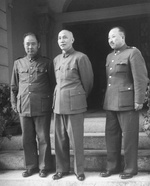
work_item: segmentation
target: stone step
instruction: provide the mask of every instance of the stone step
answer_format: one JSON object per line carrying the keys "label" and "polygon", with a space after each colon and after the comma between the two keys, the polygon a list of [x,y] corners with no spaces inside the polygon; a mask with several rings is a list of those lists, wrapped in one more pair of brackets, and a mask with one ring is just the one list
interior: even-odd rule
{"label": "stone step", "polygon": [[[0,151],[0,170],[15,170],[24,169],[23,150],[18,151],[14,151],[10,150],[12,151]],[[107,154],[106,150],[84,150],[85,161],[84,162],[85,171],[100,171],[105,169],[106,165],[106,154]],[[150,171],[150,150],[139,150],[138,153],[138,170],[141,171]],[[54,171],[55,169],[55,154],[54,150],[52,150],[53,158],[52,163]],[[70,159],[71,165],[71,169],[73,169],[73,152],[71,149],[70,153],[71,157]],[[122,161],[123,159],[123,150],[122,152]],[[123,163],[122,164],[123,166]]]}
{"label": "stone step", "polygon": [[[106,118],[104,117],[100,117],[102,118],[85,118],[84,121],[84,132],[87,133],[91,133],[104,132],[105,130],[105,124]],[[50,133],[54,133],[54,122],[53,117],[51,121],[51,126]]]}
{"label": "stone step", "polygon": [[22,172],[21,170],[15,171],[7,171],[3,170],[5,171],[0,171],[0,186],[150,186],[150,175],[148,172],[140,173],[142,172],[139,173],[131,179],[124,180],[120,179],[118,173],[117,175],[113,175],[107,178],[103,178],[99,176],[99,172],[85,172],[86,179],[82,182],[81,182],[77,180],[75,175],[74,174],[70,174],[70,175],[63,178],[59,180],[55,181],[52,179],[52,175],[55,173],[51,173],[45,178],[40,178],[37,173],[32,176],[27,178],[23,178],[22,176]]}
{"label": "stone step", "polygon": [[[84,136],[84,149],[106,149],[105,137],[105,133],[103,132],[104,133],[100,132],[102,133],[85,133]],[[3,150],[19,150],[23,149],[22,144],[22,139],[21,135],[17,135],[19,136],[12,136],[11,140],[5,137],[2,142],[1,145],[0,149]],[[150,139],[144,132],[140,132],[139,135],[139,149],[150,149]],[[54,135],[52,134],[50,134],[51,138],[51,146],[53,150],[54,148]],[[123,149],[123,144],[122,147]]]}
{"label": "stone step", "polygon": [[[103,111],[102,113],[100,112],[93,112],[91,113],[87,112],[86,114],[85,112],[84,127],[84,132],[87,133],[94,133],[105,132],[106,115]],[[142,127],[143,129],[143,114],[142,114],[143,112],[140,113],[139,127],[139,131],[141,132],[143,131]],[[52,114],[51,124],[51,128],[50,133],[54,133],[54,119]]]}

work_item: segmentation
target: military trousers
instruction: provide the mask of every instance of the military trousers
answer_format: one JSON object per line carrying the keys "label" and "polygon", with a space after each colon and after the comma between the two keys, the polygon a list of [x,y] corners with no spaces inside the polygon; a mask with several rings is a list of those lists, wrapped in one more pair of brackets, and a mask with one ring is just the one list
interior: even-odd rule
{"label": "military trousers", "polygon": [[52,165],[51,158],[51,154],[50,135],[50,120],[51,116],[52,115],[48,114],[43,116],[27,117],[22,117],[21,115],[20,119],[22,131],[22,137],[24,153],[24,158],[25,168],[28,169],[38,168],[41,169],[49,170],[53,167],[50,166]]}
{"label": "military trousers", "polygon": [[[124,159],[123,172],[126,173],[137,174],[138,170],[137,164],[138,150],[139,127],[139,115],[138,111],[132,111],[107,111],[106,114],[106,135],[107,157],[107,170],[119,172],[121,169],[121,149],[123,144],[124,154]],[[123,143],[122,141],[123,138]]]}
{"label": "military trousers", "polygon": [[56,163],[56,172],[69,172],[70,170],[70,144],[71,144],[74,154],[74,170],[75,174],[83,174],[84,172],[84,155],[83,144],[84,118],[84,114],[82,113],[80,114],[62,115],[58,114],[54,114],[55,132],[55,143]]}

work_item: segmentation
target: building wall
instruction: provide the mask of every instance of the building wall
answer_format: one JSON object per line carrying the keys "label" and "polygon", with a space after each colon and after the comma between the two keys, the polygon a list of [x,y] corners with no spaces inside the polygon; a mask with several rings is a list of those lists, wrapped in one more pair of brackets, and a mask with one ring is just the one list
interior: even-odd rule
{"label": "building wall", "polygon": [[25,54],[23,46],[23,35],[28,32],[33,32],[38,33],[37,26],[36,6],[36,1],[34,0],[15,0],[14,2],[13,0],[12,16],[11,14],[12,20],[12,42],[13,56],[13,60],[14,60],[25,55]]}
{"label": "building wall", "polygon": [[37,0],[0,0],[0,83],[5,83],[9,84],[10,82],[13,65],[14,60],[25,55],[24,49],[23,46],[23,37],[24,33],[29,32],[33,32],[38,33],[38,28],[37,24],[38,20],[36,13],[36,9],[37,3],[36,5]]}
{"label": "building wall", "polygon": [[7,24],[6,9],[7,9],[6,5],[7,1],[3,0],[1,0],[0,3],[0,83],[7,83],[8,85],[9,81],[9,70],[8,53],[8,43],[7,28]]}
{"label": "building wall", "polygon": [[[43,30],[43,22],[42,20],[39,27],[39,20],[42,14],[43,14],[42,10],[42,6],[39,5],[37,0],[0,0],[0,82],[10,83],[10,81],[13,64],[14,60],[19,57],[23,57],[25,54],[23,46],[23,37],[24,33],[29,32],[34,32],[40,35],[42,40],[41,45],[41,53],[47,56],[52,60],[57,54],[61,52],[58,46],[57,41],[57,37],[60,30],[64,28],[66,24],[73,24],[84,23],[87,21],[104,21],[113,17],[115,18],[119,17],[121,18],[132,16],[139,15],[143,14],[142,10],[146,13],[150,13],[149,9],[150,5],[143,7],[142,9],[138,6],[134,6],[125,7],[121,12],[119,8],[113,8],[106,11],[104,10],[96,10],[86,11],[86,15],[84,11],[78,12],[62,13],[63,9],[63,5],[67,0],[62,3],[59,7],[59,11],[53,15],[49,12],[50,10],[46,4],[44,9],[49,11],[43,13],[49,17],[49,27],[48,34],[46,30]],[[37,6],[41,12],[37,14]],[[49,0],[50,6],[54,0]],[[45,35],[41,34],[41,31],[44,32]],[[57,7],[52,7],[55,9]],[[109,10],[109,14],[107,13]],[[67,1],[70,2],[70,0]]]}

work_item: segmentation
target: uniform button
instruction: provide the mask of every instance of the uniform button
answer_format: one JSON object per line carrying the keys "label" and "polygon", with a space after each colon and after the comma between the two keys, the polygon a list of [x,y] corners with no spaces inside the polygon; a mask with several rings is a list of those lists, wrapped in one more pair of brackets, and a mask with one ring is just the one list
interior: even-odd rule
{"label": "uniform button", "polygon": [[132,89],[130,88],[129,86],[128,90]]}
{"label": "uniform button", "polygon": [[30,67],[30,69],[33,69],[33,67]]}
{"label": "uniform button", "polygon": [[30,74],[30,77],[32,77],[32,74]]}
{"label": "uniform button", "polygon": [[109,69],[112,70],[112,68]]}
{"label": "uniform button", "polygon": [[31,94],[31,92],[28,93]]}
{"label": "uniform button", "polygon": [[111,61],[114,62],[114,60]]}
{"label": "uniform button", "polygon": [[109,76],[110,79],[112,76]]}
{"label": "uniform button", "polygon": [[108,86],[111,86],[111,84],[108,84]]}
{"label": "uniform button", "polygon": [[28,84],[31,85],[31,83]]}

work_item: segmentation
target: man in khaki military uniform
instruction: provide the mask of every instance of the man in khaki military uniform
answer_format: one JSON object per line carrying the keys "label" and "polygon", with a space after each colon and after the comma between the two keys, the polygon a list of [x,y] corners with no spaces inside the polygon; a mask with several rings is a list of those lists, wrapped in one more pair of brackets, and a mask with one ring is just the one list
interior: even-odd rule
{"label": "man in khaki military uniform", "polygon": [[74,171],[77,177],[77,179],[81,181],[85,179],[84,170],[84,163],[83,140],[83,136],[84,128],[83,124],[84,120],[84,113],[87,109],[87,104],[86,99],[91,91],[93,84],[93,73],[91,64],[87,56],[80,52],[75,51],[72,46],[74,39],[73,35],[70,31],[62,30],[58,36],[58,43],[63,53],[59,55],[54,59],[54,65],[56,80],[57,84],[54,93],[54,112],[55,134],[55,141],[56,163],[56,173],[53,177],[54,180],[59,179],[68,174],[70,169],[70,163],[69,148],[70,150],[69,140],[70,140],[74,153]]}
{"label": "man in khaki military uniform", "polygon": [[[51,168],[52,164],[51,159],[50,134],[50,126],[52,98],[55,79],[54,78],[53,63],[49,61],[49,59],[43,57],[38,54],[38,50],[40,46],[39,40],[35,34],[31,33],[27,33],[24,37],[24,43],[25,52],[27,53],[26,57],[18,59],[14,63],[11,82],[11,100],[12,106],[15,111],[19,113],[22,130],[22,134],[24,153],[25,165],[26,171],[22,175],[23,177],[27,177],[38,171],[40,168],[39,176],[46,177],[48,172]],[[39,147],[39,155],[38,155],[36,138],[37,136]]]}
{"label": "man in khaki military uniform", "polygon": [[121,153],[122,135],[123,133],[124,156],[124,167],[123,171],[120,175],[120,179],[127,179],[132,177],[137,174],[138,170],[137,164],[138,146],[139,122],[139,114],[138,110],[142,109],[145,96],[146,89],[148,81],[147,72],[144,60],[140,51],[136,48],[127,46],[125,42],[125,30],[121,27],[116,27],[111,29],[109,33],[108,40],[109,44],[114,51],[110,53],[107,57],[106,65],[107,83],[107,87],[105,95],[104,106],[105,111],[106,109],[106,135],[107,157],[107,168],[105,172],[101,172],[101,177],[107,177],[113,174],[119,173],[121,164]]}

